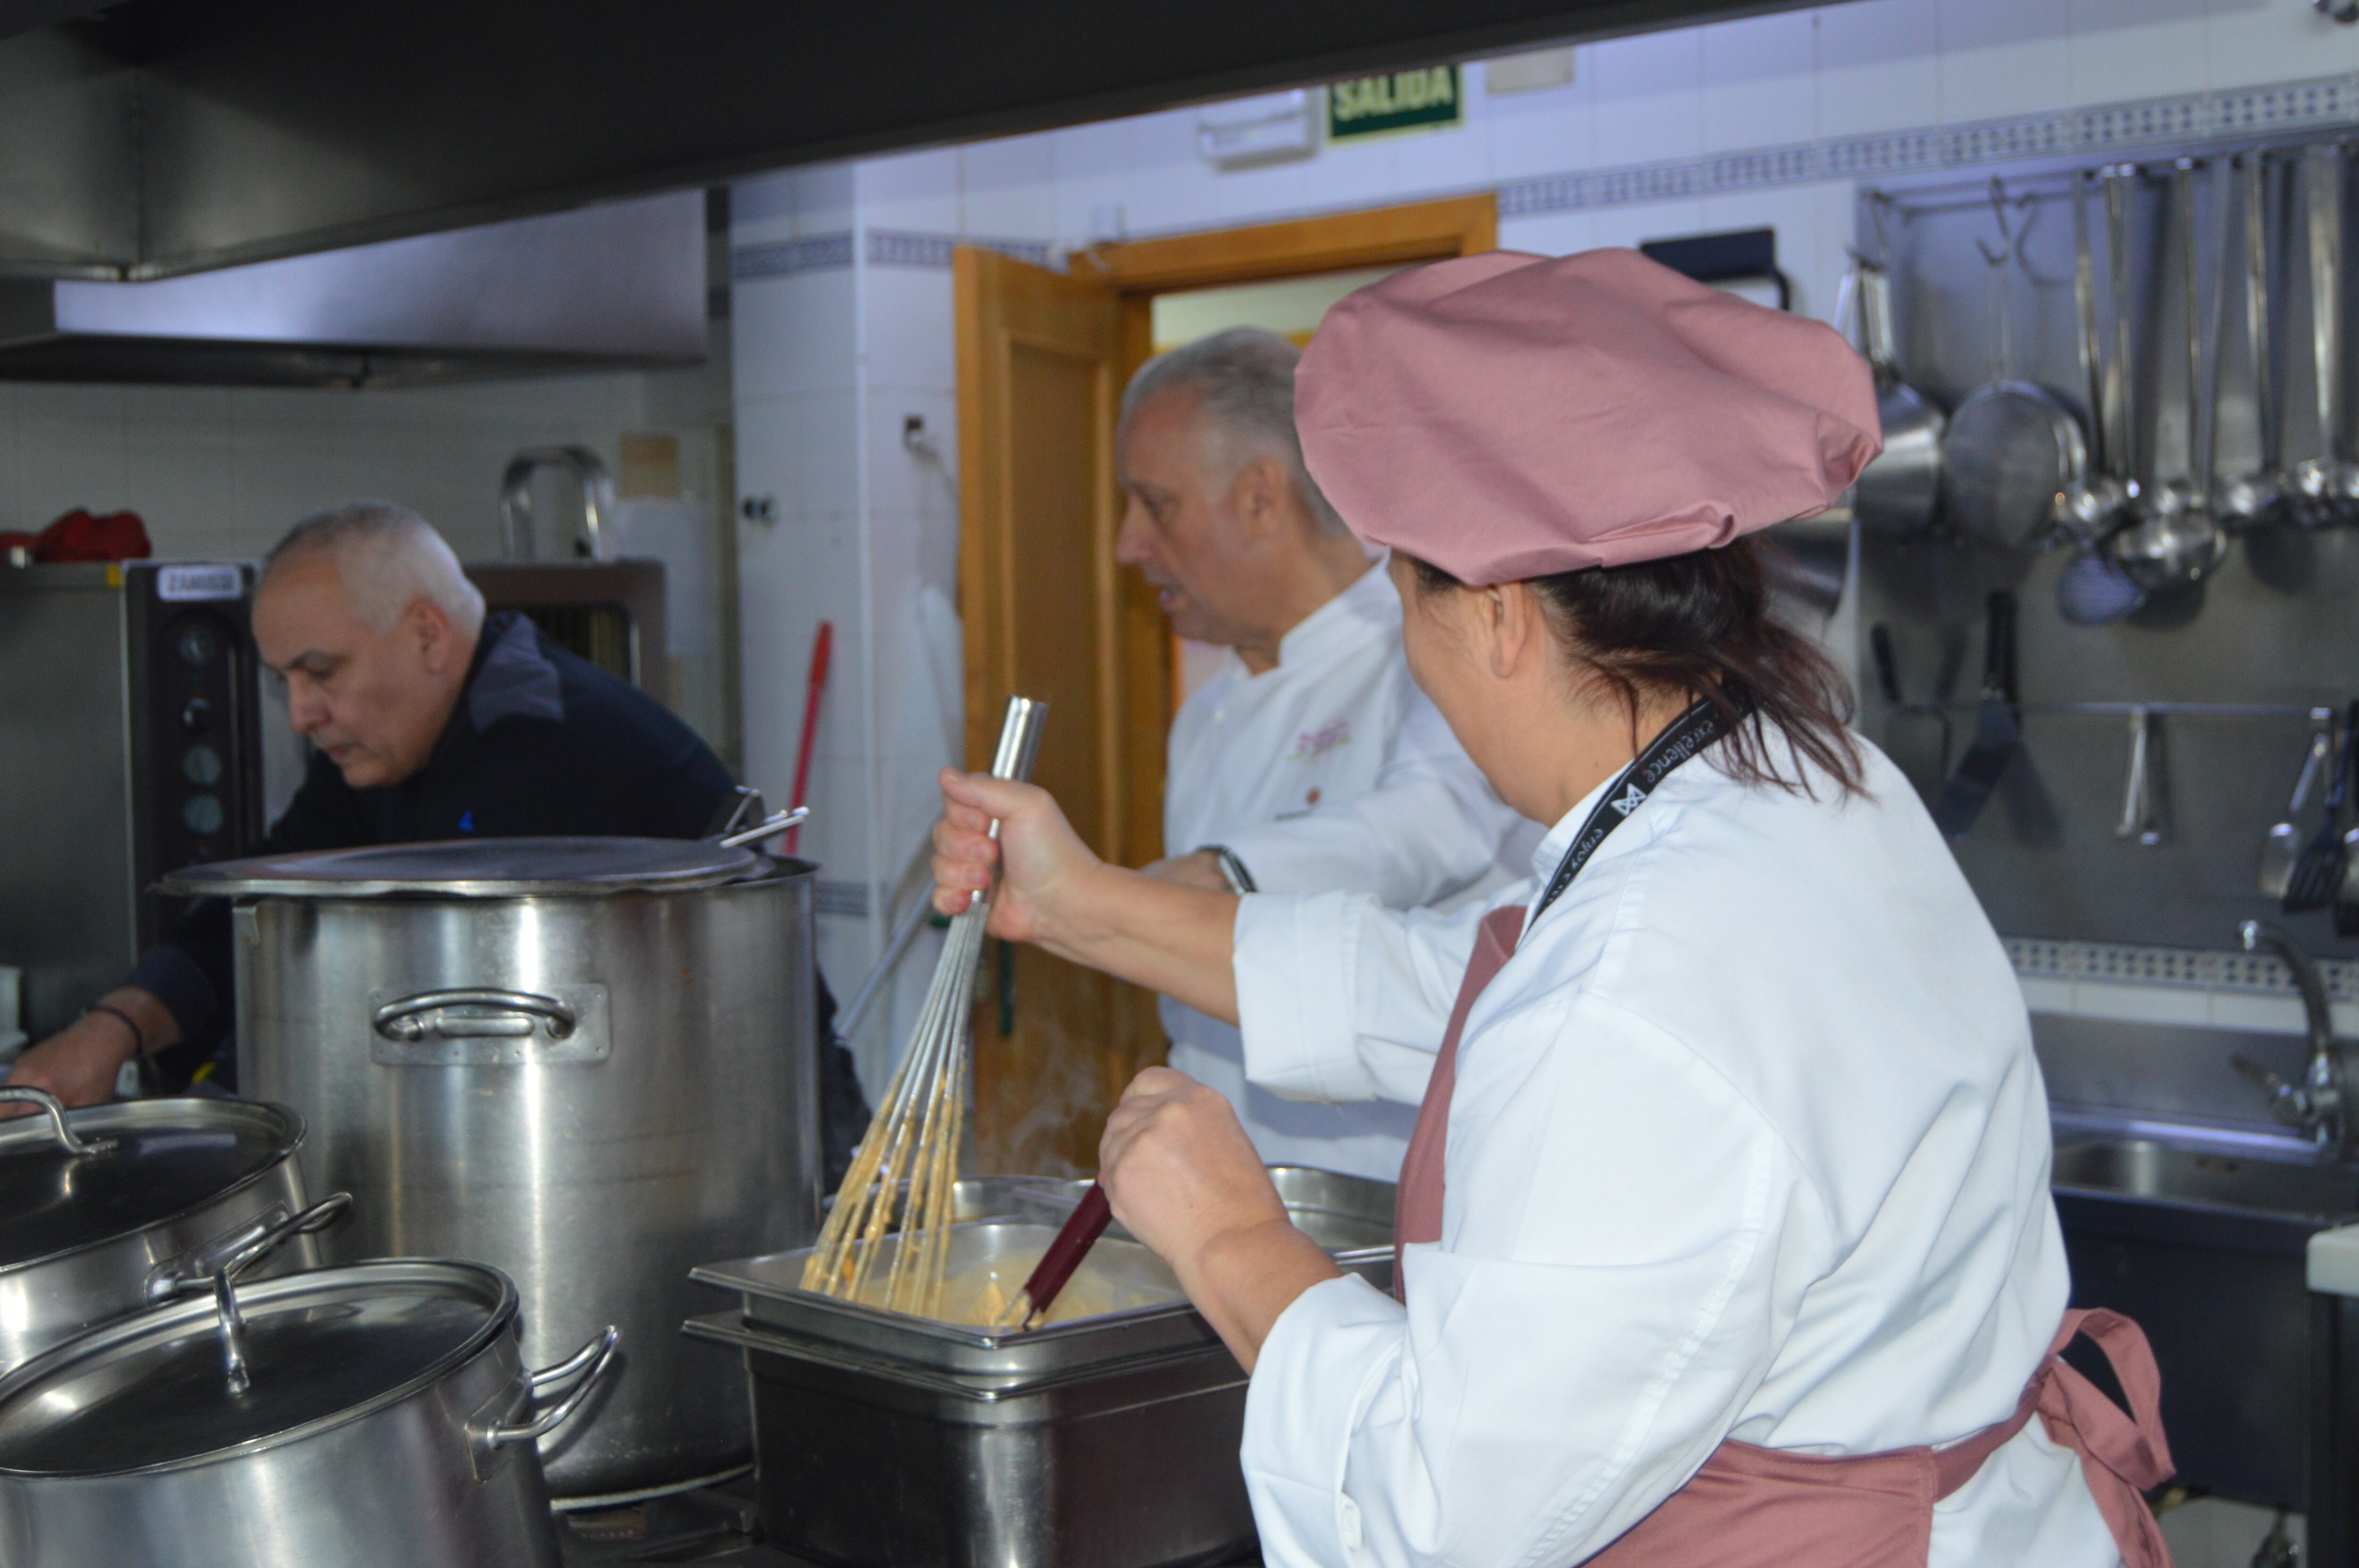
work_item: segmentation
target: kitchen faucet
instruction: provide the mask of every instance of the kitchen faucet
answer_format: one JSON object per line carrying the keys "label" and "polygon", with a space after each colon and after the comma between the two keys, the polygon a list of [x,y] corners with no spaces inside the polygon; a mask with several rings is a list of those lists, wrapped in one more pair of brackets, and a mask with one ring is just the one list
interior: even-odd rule
{"label": "kitchen faucet", "polygon": [[2321,1151],[2345,1160],[2353,1156],[2354,1119],[2348,1112],[2340,1050],[2334,1039],[2330,1007],[2323,979],[2314,961],[2283,928],[2265,921],[2246,920],[2238,930],[2245,952],[2267,950],[2278,957],[2291,973],[2304,1007],[2310,1054],[2303,1083],[2298,1086],[2240,1053],[2232,1059],[2236,1070],[2268,1094],[2271,1109],[2280,1121],[2301,1131]]}

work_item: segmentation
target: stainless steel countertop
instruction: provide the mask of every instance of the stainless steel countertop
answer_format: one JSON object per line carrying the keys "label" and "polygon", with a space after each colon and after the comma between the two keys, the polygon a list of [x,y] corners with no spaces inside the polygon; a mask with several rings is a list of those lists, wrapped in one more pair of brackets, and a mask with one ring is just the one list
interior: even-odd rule
{"label": "stainless steel countertop", "polygon": [[[730,1568],[822,1568],[818,1564],[760,1542],[754,1477],[750,1475],[720,1487],[661,1498],[638,1508],[560,1516],[558,1524],[564,1568],[665,1568],[669,1565],[721,1564]],[[1260,1568],[1258,1554],[1217,1568]]]}

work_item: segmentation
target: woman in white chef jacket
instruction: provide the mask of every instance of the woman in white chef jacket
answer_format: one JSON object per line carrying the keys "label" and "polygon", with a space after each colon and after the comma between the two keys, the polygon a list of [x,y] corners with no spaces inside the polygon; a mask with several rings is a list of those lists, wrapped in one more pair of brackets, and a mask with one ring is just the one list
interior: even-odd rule
{"label": "woman in white chef jacket", "polygon": [[[1240,1022],[1254,1081],[1302,1097],[1424,1093],[1400,1193],[1398,1300],[1345,1276],[1292,1227],[1223,1099],[1166,1068],[1142,1073],[1107,1126],[1101,1173],[1117,1217],[1160,1254],[1252,1374],[1242,1459],[1270,1563],[1647,1563],[1647,1568],[2167,1563],[2138,1490],[2168,1476],[2152,1360],[2134,1324],[2065,1313],[2069,1279],[2048,1186],[2048,1108],[2011,966],[1906,780],[1843,728],[1834,672],[1767,614],[1750,531],[1827,506],[1879,448],[1870,374],[1827,329],[1706,289],[1625,250],[1554,260],[1492,254],[1395,275],[1331,311],[1299,368],[1297,411],[1310,470],[1355,532],[1393,550],[1411,669],[1504,801],[1553,827],[1525,885],[1448,915],[1384,911],[1364,895],[1239,898],[1163,884],[1095,861],[1038,789],[946,773],[937,902],[955,909],[1005,861],[992,926]],[[2074,1327],[2100,1340],[2138,1412],[2135,1422],[2052,1355]]]}

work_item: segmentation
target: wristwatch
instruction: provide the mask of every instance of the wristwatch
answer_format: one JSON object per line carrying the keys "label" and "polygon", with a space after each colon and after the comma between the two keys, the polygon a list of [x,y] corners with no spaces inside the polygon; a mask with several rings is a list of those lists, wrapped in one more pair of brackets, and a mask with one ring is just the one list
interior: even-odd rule
{"label": "wristwatch", "polygon": [[1225,845],[1206,845],[1201,849],[1213,855],[1217,868],[1232,892],[1240,896],[1256,892],[1257,887],[1242,860]]}

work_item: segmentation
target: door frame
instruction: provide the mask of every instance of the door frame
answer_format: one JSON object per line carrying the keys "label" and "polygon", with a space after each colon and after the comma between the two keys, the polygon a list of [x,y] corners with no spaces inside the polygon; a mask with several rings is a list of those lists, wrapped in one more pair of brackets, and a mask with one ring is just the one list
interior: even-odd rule
{"label": "door frame", "polygon": [[1125,383],[1152,355],[1152,301],[1156,295],[1388,265],[1411,265],[1497,249],[1496,193],[1485,193],[1132,242],[1105,243],[1071,254],[1067,272],[1110,288],[1120,297]]}

